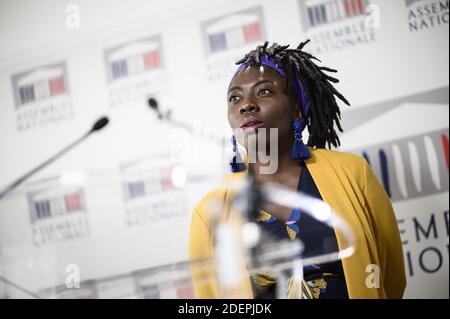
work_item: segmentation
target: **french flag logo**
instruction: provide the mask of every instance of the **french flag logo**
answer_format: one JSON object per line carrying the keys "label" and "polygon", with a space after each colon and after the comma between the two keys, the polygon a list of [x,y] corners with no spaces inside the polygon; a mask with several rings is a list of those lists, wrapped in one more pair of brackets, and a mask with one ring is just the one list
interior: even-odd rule
{"label": "french flag logo", "polygon": [[158,42],[152,41],[142,41],[129,44],[113,51],[108,57],[110,72],[112,80],[116,80],[122,78],[124,78],[152,70],[157,69],[161,67],[160,46]]}
{"label": "french flag logo", "polygon": [[[140,290],[141,294],[144,299],[194,299],[195,296],[192,281],[186,278],[173,281],[163,281],[159,283],[151,283],[152,281],[156,281],[155,278],[151,278],[139,279],[142,281],[147,281],[150,283],[140,285]],[[163,273],[163,279],[165,276]]]}
{"label": "french flag logo", "polygon": [[254,42],[260,42],[263,38],[262,33],[262,29],[260,20],[258,14],[234,14],[221,19],[206,28],[206,33],[208,41],[208,45],[210,53],[215,53]]}
{"label": "french flag logo", "polygon": [[151,167],[146,161],[139,162],[128,164],[123,166],[123,188],[126,202],[127,201],[144,198],[160,193],[177,189],[173,182],[172,177],[174,166]]}
{"label": "french flag logo", "polygon": [[70,189],[62,191],[55,190],[47,190],[30,195],[30,199],[29,202],[31,206],[30,208],[32,220],[34,222],[58,216],[80,212],[85,212],[85,202],[83,192],[81,189]]}
{"label": "french flag logo", "polygon": [[17,95],[19,98],[19,106],[38,101],[43,100],[66,93],[66,86],[64,74],[64,69],[61,67],[48,67],[46,68],[39,68],[19,78],[16,84]]}
{"label": "french flag logo", "polygon": [[308,27],[314,27],[340,21],[348,18],[365,15],[365,10],[370,1],[366,0],[312,0],[306,2],[306,6],[308,22]]}

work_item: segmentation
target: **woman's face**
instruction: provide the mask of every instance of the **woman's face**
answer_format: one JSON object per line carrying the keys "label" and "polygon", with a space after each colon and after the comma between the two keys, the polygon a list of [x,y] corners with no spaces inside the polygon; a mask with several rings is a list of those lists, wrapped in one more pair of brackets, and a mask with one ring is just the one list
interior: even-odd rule
{"label": "woman's face", "polygon": [[[231,81],[229,86],[227,98],[228,102],[228,120],[233,132],[240,128],[244,131],[244,136],[262,129],[266,129],[266,136],[269,141],[269,128],[278,128],[278,135],[279,149],[283,146],[281,143],[292,143],[292,123],[294,119],[299,117],[297,106],[289,96],[285,93],[285,81],[277,72],[268,67],[248,67],[237,73]],[[247,148],[247,139],[240,141],[240,134],[235,134],[239,143],[243,145]]]}

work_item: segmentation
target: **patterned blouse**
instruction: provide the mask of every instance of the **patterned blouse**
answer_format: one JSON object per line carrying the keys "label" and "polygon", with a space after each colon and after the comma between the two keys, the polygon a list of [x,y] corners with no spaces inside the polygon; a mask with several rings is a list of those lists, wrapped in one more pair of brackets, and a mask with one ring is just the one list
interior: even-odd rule
{"label": "patterned blouse", "polygon": [[[270,234],[279,239],[288,239],[293,240],[300,239],[304,245],[304,250],[302,254],[304,258],[337,251],[338,247],[336,237],[333,229],[325,225],[298,209],[294,209],[286,222],[282,222],[267,212],[261,210],[260,215],[257,219],[265,234]],[[341,260],[335,262],[319,264],[308,266],[303,268],[304,279],[311,297],[315,299],[348,299],[347,289]],[[270,273],[261,273],[253,276],[252,282],[255,298],[259,299],[276,298],[276,281],[274,276]],[[298,190],[317,198],[322,199],[312,177],[304,163],[303,162],[298,186]],[[290,279],[287,285],[289,289],[292,282]]]}

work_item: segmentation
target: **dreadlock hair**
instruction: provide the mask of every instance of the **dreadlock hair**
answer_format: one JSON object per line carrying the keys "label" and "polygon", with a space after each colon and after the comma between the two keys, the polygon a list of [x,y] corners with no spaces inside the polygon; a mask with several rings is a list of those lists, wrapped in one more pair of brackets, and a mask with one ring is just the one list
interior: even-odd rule
{"label": "dreadlock hair", "polygon": [[330,149],[332,144],[335,148],[340,145],[340,141],[334,126],[336,124],[338,131],[343,132],[340,122],[341,116],[340,110],[336,102],[335,95],[347,105],[350,105],[346,98],[342,95],[333,87],[332,83],[338,83],[339,80],[324,73],[325,72],[337,73],[337,70],[316,65],[313,60],[321,61],[312,55],[302,50],[303,48],[310,40],[303,42],[295,49],[288,49],[290,45],[282,46],[276,43],[268,47],[269,42],[266,42],[247,54],[235,64],[239,65],[244,63],[250,66],[257,66],[261,65],[260,58],[264,55],[275,60],[275,61],[285,72],[286,92],[289,94],[294,94],[293,80],[295,80],[295,76],[301,81],[310,100],[310,117],[306,119],[306,114],[302,114],[308,128],[309,136],[308,145],[312,147],[325,148],[326,143]]}

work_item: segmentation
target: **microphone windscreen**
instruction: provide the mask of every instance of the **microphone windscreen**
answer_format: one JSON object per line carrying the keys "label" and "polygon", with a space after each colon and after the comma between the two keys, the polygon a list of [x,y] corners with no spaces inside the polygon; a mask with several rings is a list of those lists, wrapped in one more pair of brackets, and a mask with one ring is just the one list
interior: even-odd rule
{"label": "microphone windscreen", "polygon": [[149,98],[148,101],[148,103],[151,108],[156,110],[158,107],[158,101],[157,103],[156,99],[152,98]]}
{"label": "microphone windscreen", "polygon": [[109,119],[107,117],[103,117],[96,121],[91,130],[91,132],[93,132],[98,131],[102,129],[109,123]]}

